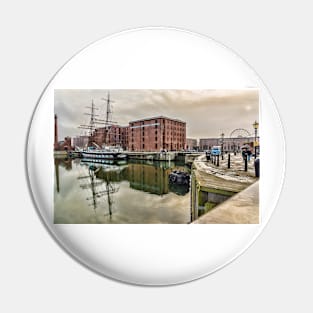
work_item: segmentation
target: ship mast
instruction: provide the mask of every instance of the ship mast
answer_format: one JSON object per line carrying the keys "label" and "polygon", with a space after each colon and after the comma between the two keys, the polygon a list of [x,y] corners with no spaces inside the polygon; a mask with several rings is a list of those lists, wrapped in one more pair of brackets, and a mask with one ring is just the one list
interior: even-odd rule
{"label": "ship mast", "polygon": [[99,119],[99,114],[94,113],[99,109],[99,108],[95,106],[93,99],[92,98],[91,106],[87,106],[86,108],[90,109],[90,113],[83,113],[86,115],[90,116],[90,119],[89,124],[83,124],[78,127],[79,128],[83,129],[87,129],[88,131],[89,140],[90,144],[96,144],[92,142],[92,138],[97,127],[97,124],[102,124],[104,125],[105,133],[105,144],[108,144],[109,140],[109,136],[111,131],[112,125],[118,124],[117,123],[111,120],[112,116],[112,108],[111,103],[115,103],[110,98],[110,93],[108,92],[107,98],[102,98],[100,99],[106,101],[106,116],[105,120],[103,119]]}
{"label": "ship mast", "polygon": [[90,121],[88,125],[84,124],[80,125],[78,128],[86,129],[90,132],[89,133],[90,138],[93,134],[96,128],[96,123],[98,119],[95,117],[100,115],[96,114],[95,115],[95,111],[99,109],[95,105],[93,100],[92,98],[91,106],[89,106],[85,107],[91,110],[90,113],[84,113],[85,115],[89,115],[90,117]]}
{"label": "ship mast", "polygon": [[106,101],[106,118],[104,123],[105,125],[106,135],[105,140],[105,144],[108,144],[109,142],[109,136],[113,125],[117,124],[118,123],[111,120],[113,111],[112,110],[111,103],[113,103],[115,102],[110,99],[110,93],[108,92],[107,98],[100,98],[105,101]]}

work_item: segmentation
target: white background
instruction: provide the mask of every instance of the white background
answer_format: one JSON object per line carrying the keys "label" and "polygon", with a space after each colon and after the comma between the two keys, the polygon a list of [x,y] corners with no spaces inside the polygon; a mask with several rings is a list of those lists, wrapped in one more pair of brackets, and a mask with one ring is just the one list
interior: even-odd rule
{"label": "white background", "polygon": [[[1,293],[0,310],[6,312],[30,311],[37,312],[73,311],[78,312],[107,310],[113,312],[133,311],[140,312],[180,311],[249,312],[279,311],[290,312],[310,312],[313,307],[310,297],[312,288],[312,213],[309,187],[311,170],[309,161],[312,156],[312,145],[308,139],[312,122],[311,98],[312,80],[312,42],[310,29],[312,25],[309,1],[298,1],[291,5],[282,1],[266,1],[255,3],[248,1],[227,2],[189,1],[187,5],[182,1],[88,1],[11,1],[1,5],[0,12],[1,51],[0,68],[1,90],[1,140],[2,189],[0,252],[1,256],[0,283]],[[287,153],[286,180],[278,206],[265,230],[250,249],[234,262],[215,274],[194,282],[173,287],[136,287],[115,282],[92,273],[71,259],[51,238],[39,220],[30,198],[25,176],[24,157],[26,134],[32,113],[39,95],[51,77],[66,60],[87,44],[101,37],[125,29],[151,25],[174,26],[206,34],[230,47],[250,63],[268,86],[277,104],[285,130]]]}

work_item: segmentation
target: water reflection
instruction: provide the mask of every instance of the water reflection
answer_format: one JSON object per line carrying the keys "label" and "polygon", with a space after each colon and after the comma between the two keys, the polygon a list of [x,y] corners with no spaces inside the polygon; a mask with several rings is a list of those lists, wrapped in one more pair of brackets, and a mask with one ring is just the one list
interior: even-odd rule
{"label": "water reflection", "polygon": [[[112,195],[117,192],[118,192],[119,188],[110,178],[110,175],[107,175],[103,176],[103,180],[96,176],[98,172],[100,172],[102,167],[97,167],[92,164],[85,164],[86,167],[88,167],[88,175],[82,176],[77,177],[80,181],[80,188],[90,190],[91,196],[87,197],[86,200],[92,202],[88,205],[92,207],[95,212],[100,201],[101,203],[102,198],[105,197],[108,205],[108,214],[111,219],[112,213],[113,198]],[[110,172],[106,173],[110,174]]]}
{"label": "water reflection", "polygon": [[184,195],[188,193],[189,191],[189,185],[183,184],[184,185],[174,184],[170,183],[169,186],[169,190],[174,193],[178,195]]}
{"label": "water reflection", "polygon": [[164,167],[162,163],[156,163],[152,165],[143,163],[139,164],[129,164],[127,169],[128,171],[128,180],[130,183],[130,188],[140,190],[154,194],[159,195],[163,195],[169,192],[168,184],[169,184],[168,180],[168,176],[171,170],[172,169]]}
{"label": "water reflection", "polygon": [[54,223],[186,223],[190,222],[190,209],[189,186],[175,186],[169,183],[168,176],[173,169],[188,170],[184,166],[173,163],[157,162],[131,162],[127,164],[119,164],[111,162],[110,164],[101,164],[91,163],[87,160],[55,159],[55,213]]}
{"label": "water reflection", "polygon": [[58,193],[60,190],[60,184],[59,171],[59,167],[60,165],[66,169],[67,170],[71,170],[72,168],[72,161],[74,160],[67,158],[55,158],[54,161],[55,166],[56,184],[56,188]]}

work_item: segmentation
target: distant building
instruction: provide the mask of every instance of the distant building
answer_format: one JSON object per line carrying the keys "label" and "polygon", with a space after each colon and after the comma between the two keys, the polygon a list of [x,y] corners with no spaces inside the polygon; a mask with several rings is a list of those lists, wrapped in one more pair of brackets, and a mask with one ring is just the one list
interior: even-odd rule
{"label": "distant building", "polygon": [[129,126],[122,126],[124,127],[120,127],[120,133],[121,135],[120,140],[121,146],[124,150],[128,150],[129,144]]}
{"label": "distant building", "polygon": [[[94,145],[99,147],[108,146],[121,146],[124,150],[137,151],[158,151],[162,150],[173,151],[177,151],[186,149],[186,123],[180,120],[162,116],[158,116],[129,122],[128,126],[113,125],[106,127],[96,128],[91,136],[78,136],[73,139],[73,146],[83,148]],[[65,145],[65,141],[61,143],[62,147],[66,146],[69,147],[68,140]],[[57,125],[57,119],[55,119],[55,125]],[[55,138],[58,136],[56,131],[55,133]],[[58,144],[54,146],[60,146],[60,142]],[[57,126],[55,129],[57,131]]]}
{"label": "distant building", "polygon": [[106,137],[106,128],[102,127],[104,128],[99,128],[95,129],[95,130],[88,143],[88,146],[91,146],[93,142],[97,144],[100,148],[104,144]]}
{"label": "distant building", "polygon": [[126,126],[112,125],[109,129],[107,137],[106,145],[113,146],[119,146],[126,150],[128,149],[128,126]]}
{"label": "distant building", "polygon": [[[240,151],[241,147],[244,145],[250,145],[252,148],[255,138],[253,137],[238,137],[236,138],[225,138],[224,137],[223,142],[221,138],[201,138],[199,142],[199,149],[202,151],[206,150],[210,150],[213,146],[222,146],[222,141],[223,143],[223,149],[225,152],[230,151]],[[259,137],[257,137],[257,141],[259,141]]]}
{"label": "distant building", "polygon": [[158,116],[129,122],[128,150],[133,151],[159,151],[164,149],[170,151],[183,150],[186,146],[186,123],[182,121],[162,116]]}
{"label": "distant building", "polygon": [[91,142],[95,142],[98,146],[102,147],[103,145],[112,146],[121,146],[124,150],[128,149],[128,126],[127,126],[112,125],[108,127],[104,127],[95,129],[93,136],[91,138]]}
{"label": "distant building", "polygon": [[186,149],[189,150],[196,150],[197,148],[197,139],[187,138],[186,141]]}
{"label": "distant building", "polygon": [[65,137],[63,141],[59,141],[58,144],[58,148],[54,150],[66,151],[70,151],[73,150],[72,144],[72,140],[71,137]]}
{"label": "distant building", "polygon": [[73,138],[73,144],[74,148],[77,147],[82,148],[86,148],[88,145],[89,140],[89,136],[85,135],[81,136],[78,136]]}

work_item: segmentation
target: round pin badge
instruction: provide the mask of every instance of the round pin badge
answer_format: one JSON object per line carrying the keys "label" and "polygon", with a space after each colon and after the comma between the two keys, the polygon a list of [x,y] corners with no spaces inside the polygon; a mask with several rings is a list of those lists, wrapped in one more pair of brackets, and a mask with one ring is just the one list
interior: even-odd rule
{"label": "round pin badge", "polygon": [[285,156],[283,131],[274,101],[259,77],[238,55],[216,41],[196,33],[176,29],[155,27],[121,32],[93,43],[71,58],[53,77],[40,98],[34,113],[29,131],[27,150],[27,165],[29,184],[35,205],[45,225],[59,245],[76,260],[95,272],[123,282],[146,285],[166,285],[187,282],[207,275],[225,266],[245,251],[261,232],[271,216],[279,196],[284,176]]}

